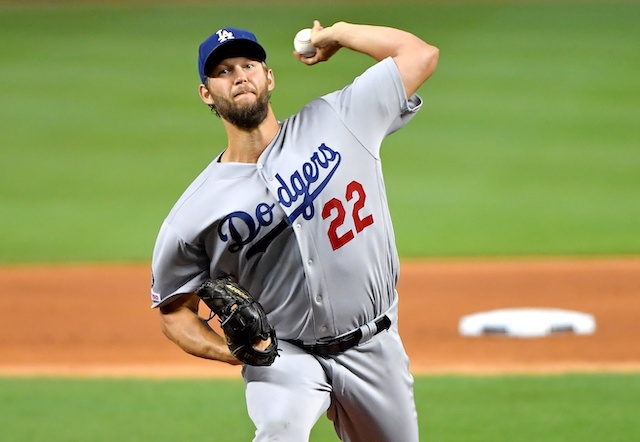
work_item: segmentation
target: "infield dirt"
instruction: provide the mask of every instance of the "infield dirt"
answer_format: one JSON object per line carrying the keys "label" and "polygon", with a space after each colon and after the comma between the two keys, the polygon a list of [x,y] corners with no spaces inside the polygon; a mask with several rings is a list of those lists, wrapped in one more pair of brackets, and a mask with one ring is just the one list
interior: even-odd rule
{"label": "infield dirt", "polygon": [[[640,258],[571,260],[518,260],[421,262],[403,261],[398,289],[400,296],[400,330],[416,374],[469,374],[548,373],[595,371],[640,371]],[[0,375],[43,376],[207,377],[212,376],[239,376],[239,368],[195,358],[184,353],[163,336],[159,328],[157,311],[150,309],[149,287],[150,273],[147,265],[83,265],[79,266],[32,266],[0,268],[0,291],[3,307],[0,311]],[[574,310],[594,315],[597,327],[593,335],[560,334],[542,338],[464,337],[457,332],[461,316],[481,311],[513,307],[544,307]]]}

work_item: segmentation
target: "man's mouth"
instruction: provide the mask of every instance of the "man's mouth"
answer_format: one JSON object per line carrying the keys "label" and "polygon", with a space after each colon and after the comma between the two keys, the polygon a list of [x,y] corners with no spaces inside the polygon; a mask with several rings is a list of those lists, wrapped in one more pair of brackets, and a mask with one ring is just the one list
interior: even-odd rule
{"label": "man's mouth", "polygon": [[237,90],[234,94],[234,97],[251,93],[253,94],[254,92],[249,90],[243,89],[238,91]]}

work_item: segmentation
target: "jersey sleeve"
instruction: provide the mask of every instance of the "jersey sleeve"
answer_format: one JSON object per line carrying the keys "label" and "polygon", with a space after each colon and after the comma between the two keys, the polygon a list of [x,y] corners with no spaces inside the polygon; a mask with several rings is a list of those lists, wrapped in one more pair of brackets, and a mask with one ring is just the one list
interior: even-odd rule
{"label": "jersey sleeve", "polygon": [[353,134],[374,156],[379,157],[379,150],[382,139],[405,125],[416,113],[422,107],[422,100],[416,93],[407,99],[401,76],[393,59],[389,57],[376,64],[355,79],[353,83],[341,90],[323,97]]}
{"label": "jersey sleeve", "polygon": [[205,251],[201,248],[187,243],[180,237],[170,224],[165,221],[160,229],[153,252],[152,265],[152,276],[151,299],[153,308],[160,306],[176,295],[192,292],[208,278],[209,272],[209,262]]}

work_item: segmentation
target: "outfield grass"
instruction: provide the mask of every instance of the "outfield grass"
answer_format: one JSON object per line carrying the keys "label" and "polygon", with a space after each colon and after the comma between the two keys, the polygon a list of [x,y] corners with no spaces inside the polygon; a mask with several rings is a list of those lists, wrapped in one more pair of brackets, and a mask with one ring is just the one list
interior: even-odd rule
{"label": "outfield grass", "polygon": [[[254,430],[245,410],[242,381],[190,380],[93,380],[0,378],[0,439],[14,442],[163,441],[211,440],[229,442],[245,442],[251,439]],[[640,401],[640,375],[582,375],[541,376],[477,377],[437,376],[416,378],[416,396],[421,429],[421,440],[444,442],[510,442],[579,442],[592,441],[625,442],[640,440],[640,422],[637,418],[637,405]],[[311,442],[337,441],[329,421],[323,418],[312,432]]]}
{"label": "outfield grass", "polygon": [[640,249],[640,203],[636,193],[640,185],[639,85],[637,80],[640,3],[529,2],[423,4],[359,6],[349,4],[162,6],[0,6],[0,108],[2,159],[0,163],[0,262],[148,261],[159,224],[179,194],[225,142],[221,126],[197,98],[196,50],[199,42],[221,23],[254,29],[269,51],[269,63],[276,73],[277,84],[273,102],[280,118],[291,114],[313,97],[344,85],[371,63],[365,56],[341,53],[329,63],[309,69],[291,57],[291,40],[296,30],[317,18],[328,24],[339,19],[404,27],[441,48],[441,60],[436,75],[420,90],[426,101],[425,109],[408,127],[388,139],[384,153],[388,190],[402,256],[582,255],[637,254]]}

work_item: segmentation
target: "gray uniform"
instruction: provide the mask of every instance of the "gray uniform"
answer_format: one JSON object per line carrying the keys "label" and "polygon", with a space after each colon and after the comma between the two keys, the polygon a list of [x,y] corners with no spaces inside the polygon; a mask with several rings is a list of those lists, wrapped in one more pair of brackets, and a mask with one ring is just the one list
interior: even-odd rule
{"label": "gray uniform", "polygon": [[[152,306],[156,308],[179,294],[192,292],[207,279],[232,274],[264,307],[280,341],[281,357],[270,367],[243,367],[249,413],[257,428],[256,440],[305,440],[305,436],[321,414],[328,410],[342,440],[418,441],[417,422],[407,358],[397,333],[397,283],[399,265],[380,162],[380,146],[385,136],[403,126],[422,105],[416,94],[407,101],[398,69],[390,57],[373,66],[344,89],[315,100],[281,124],[279,132],[254,164],[212,162],[195,180],[178,201],[162,225],[153,254]],[[360,328],[364,331],[359,345],[336,356],[317,356],[285,341],[312,343],[347,333]],[[392,326],[384,333],[375,334],[374,321],[384,315],[391,318]]]}

